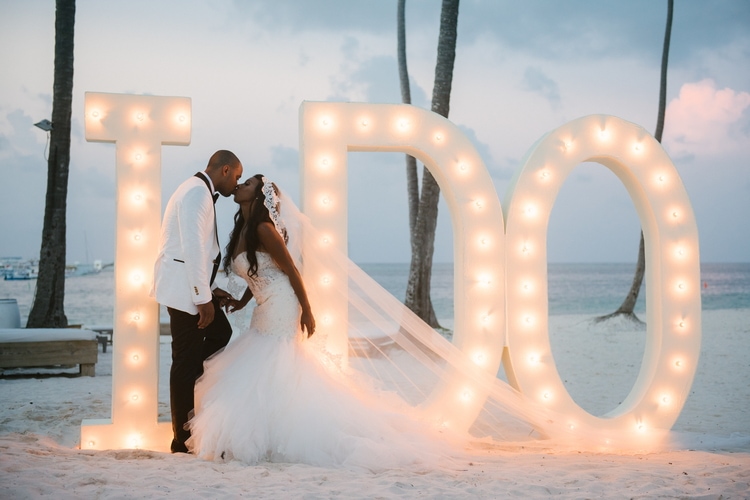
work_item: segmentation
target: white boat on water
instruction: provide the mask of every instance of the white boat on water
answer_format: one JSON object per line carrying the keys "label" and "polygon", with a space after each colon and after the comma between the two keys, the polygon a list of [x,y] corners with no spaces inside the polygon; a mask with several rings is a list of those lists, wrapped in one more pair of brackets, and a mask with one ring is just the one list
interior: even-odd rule
{"label": "white boat on water", "polygon": [[[37,279],[39,271],[38,261],[24,261],[19,258],[5,258],[0,261],[0,267],[4,280],[12,281],[15,280],[28,280]],[[90,264],[75,263],[66,265],[65,272],[65,277],[73,277],[99,273],[104,267],[101,260],[97,260]]]}

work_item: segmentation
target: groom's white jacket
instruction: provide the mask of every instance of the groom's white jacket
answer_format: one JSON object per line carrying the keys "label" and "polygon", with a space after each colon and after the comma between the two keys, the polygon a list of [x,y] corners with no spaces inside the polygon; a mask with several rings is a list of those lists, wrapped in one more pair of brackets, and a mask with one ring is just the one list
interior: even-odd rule
{"label": "groom's white jacket", "polygon": [[204,181],[200,178],[193,176],[181,184],[170,198],[166,208],[161,228],[159,251],[154,270],[154,284],[151,294],[163,305],[192,314],[198,314],[197,305],[209,302],[212,298],[210,281],[213,268],[213,261],[219,251],[216,234],[214,208],[212,194]]}

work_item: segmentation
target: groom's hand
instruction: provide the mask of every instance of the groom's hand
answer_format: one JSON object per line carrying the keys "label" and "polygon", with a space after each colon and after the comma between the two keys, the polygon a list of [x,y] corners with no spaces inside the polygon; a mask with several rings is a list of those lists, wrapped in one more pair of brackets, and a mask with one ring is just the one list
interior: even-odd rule
{"label": "groom's hand", "polygon": [[210,300],[208,303],[197,305],[199,317],[198,324],[198,329],[203,329],[210,325],[214,319],[214,306]]}

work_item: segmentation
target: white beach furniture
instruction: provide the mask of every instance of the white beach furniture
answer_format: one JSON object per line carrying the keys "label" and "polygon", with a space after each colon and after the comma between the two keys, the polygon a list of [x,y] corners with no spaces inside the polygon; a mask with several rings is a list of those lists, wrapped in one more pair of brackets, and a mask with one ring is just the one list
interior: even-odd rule
{"label": "white beach furniture", "polygon": [[0,368],[16,368],[45,367],[65,365],[79,365],[79,375],[95,376],[95,368],[98,358],[98,348],[97,335],[94,331],[79,329],[61,329],[45,328],[35,329],[5,328],[0,330]]}

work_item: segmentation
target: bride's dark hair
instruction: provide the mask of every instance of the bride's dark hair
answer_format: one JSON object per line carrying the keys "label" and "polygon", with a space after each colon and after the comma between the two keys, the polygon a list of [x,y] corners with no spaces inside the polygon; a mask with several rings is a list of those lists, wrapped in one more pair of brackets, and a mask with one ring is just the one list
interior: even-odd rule
{"label": "bride's dark hair", "polygon": [[[263,174],[257,174],[252,176],[260,181],[255,190],[255,195],[251,203],[248,220],[246,221],[242,213],[241,206],[237,211],[234,217],[234,225],[230,235],[230,240],[225,250],[225,255],[223,261],[223,266],[226,273],[229,274],[231,270],[231,262],[234,256],[236,249],[240,242],[240,237],[243,227],[247,227],[245,234],[245,246],[249,265],[248,276],[253,276],[257,273],[258,265],[256,252],[260,244],[260,240],[258,236],[257,229],[260,224],[264,222],[269,222],[273,224],[268,209],[265,205],[265,196],[262,191],[263,187]],[[272,184],[275,191],[278,197],[278,189],[275,184]],[[284,230],[284,241],[287,242],[288,238]]]}

